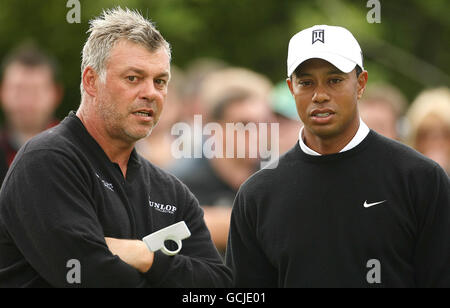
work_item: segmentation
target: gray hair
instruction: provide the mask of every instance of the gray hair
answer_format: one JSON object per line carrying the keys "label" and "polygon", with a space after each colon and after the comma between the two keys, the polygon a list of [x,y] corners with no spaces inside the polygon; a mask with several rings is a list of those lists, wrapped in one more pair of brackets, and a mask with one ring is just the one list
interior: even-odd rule
{"label": "gray hair", "polygon": [[[98,73],[102,82],[106,80],[106,62],[115,43],[121,39],[125,39],[143,46],[153,53],[161,47],[165,48],[170,58],[171,54],[170,45],[162,36],[151,21],[145,18],[138,12],[134,10],[124,9],[118,7],[113,9],[109,9],[105,11],[98,17],[90,21],[90,27],[87,32],[90,34],[83,48],[82,54],[81,75],[86,67],[90,66]],[[85,91],[81,80],[80,88],[82,97]]]}

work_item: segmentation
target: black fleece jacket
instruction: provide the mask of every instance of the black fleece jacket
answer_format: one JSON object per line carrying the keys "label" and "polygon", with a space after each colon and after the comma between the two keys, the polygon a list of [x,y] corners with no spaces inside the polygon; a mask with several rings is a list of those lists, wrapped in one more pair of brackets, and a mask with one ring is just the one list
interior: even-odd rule
{"label": "black fleece jacket", "polygon": [[[6,177],[0,193],[0,287],[194,287],[228,287],[231,282],[231,272],[226,268],[213,244],[203,219],[203,213],[195,197],[179,180],[145,160],[133,150],[128,165],[127,174],[124,178],[118,165],[110,161],[102,149],[90,135],[76,115],[72,111],[61,124],[42,133],[31,140],[20,150]],[[183,241],[182,251],[173,258],[156,251],[153,265],[147,273],[141,273],[110,252],[103,237],[111,237],[123,239],[141,239],[146,235],[184,219],[191,232],[191,237]],[[70,260],[77,260],[80,267],[80,284],[68,279],[72,264]]]}

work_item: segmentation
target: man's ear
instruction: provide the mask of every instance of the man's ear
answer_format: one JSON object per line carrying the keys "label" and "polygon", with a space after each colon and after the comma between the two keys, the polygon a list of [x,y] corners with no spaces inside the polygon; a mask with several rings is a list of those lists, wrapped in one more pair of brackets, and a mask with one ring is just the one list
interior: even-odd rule
{"label": "man's ear", "polygon": [[82,76],[82,80],[84,91],[88,94],[93,97],[95,97],[97,92],[97,88],[99,80],[99,76],[95,70],[92,67],[88,66],[84,69]]}
{"label": "man's ear", "polygon": [[292,82],[291,77],[288,77],[286,80],[287,84],[292,95],[294,95]]}
{"label": "man's ear", "polygon": [[357,97],[359,99],[361,99],[366,87],[368,79],[368,72],[364,70],[359,74],[357,82],[358,82]]}

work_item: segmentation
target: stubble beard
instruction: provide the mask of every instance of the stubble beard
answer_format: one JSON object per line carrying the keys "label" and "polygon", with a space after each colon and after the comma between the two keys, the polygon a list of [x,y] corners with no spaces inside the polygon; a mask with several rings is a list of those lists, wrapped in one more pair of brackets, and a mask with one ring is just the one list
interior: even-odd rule
{"label": "stubble beard", "polygon": [[134,143],[141,139],[148,137],[151,133],[157,122],[157,118],[152,126],[145,131],[141,130],[134,130],[127,127],[127,121],[131,112],[129,111],[125,114],[119,113],[112,103],[107,100],[100,100],[97,106],[97,111],[104,123],[106,130],[111,137],[115,139],[120,139],[130,143]]}

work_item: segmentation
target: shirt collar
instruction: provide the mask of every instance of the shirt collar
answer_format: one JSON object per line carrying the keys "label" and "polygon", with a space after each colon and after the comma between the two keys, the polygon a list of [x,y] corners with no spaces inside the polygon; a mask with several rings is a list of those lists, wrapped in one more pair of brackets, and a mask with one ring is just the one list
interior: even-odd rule
{"label": "shirt collar", "polygon": [[[367,135],[369,134],[370,130],[366,124],[360,118],[360,124],[357,132],[350,142],[339,152],[344,152],[349,150],[355,147],[364,140]],[[303,138],[303,131],[304,127],[303,126],[300,130],[299,135],[299,143],[300,147],[305,154],[316,156],[321,156],[321,154],[311,149],[304,143]]]}
{"label": "shirt collar", "polygon": [[[88,148],[96,153],[97,157],[102,160],[111,164],[115,164],[109,158],[102,148],[93,137],[89,133],[79,117],[78,117],[74,111],[70,111],[68,117],[62,122],[67,123],[76,129],[76,136],[82,136],[83,142],[88,142]],[[137,152],[135,148],[132,149],[128,163],[128,168],[131,166],[136,166],[138,169],[141,165],[140,157]],[[75,122],[77,124],[71,124]]]}

